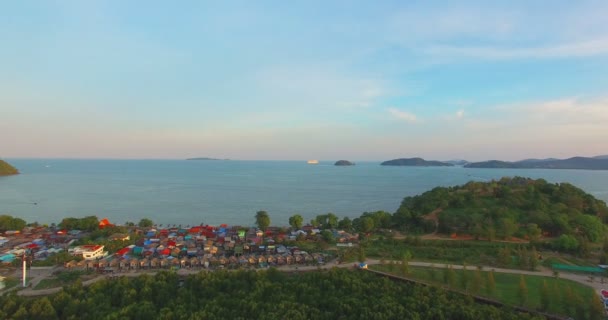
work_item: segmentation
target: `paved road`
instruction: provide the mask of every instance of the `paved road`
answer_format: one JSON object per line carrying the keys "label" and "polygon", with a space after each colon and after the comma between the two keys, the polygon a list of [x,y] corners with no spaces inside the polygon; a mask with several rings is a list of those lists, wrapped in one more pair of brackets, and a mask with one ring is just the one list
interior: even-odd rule
{"label": "paved road", "polygon": [[[55,288],[36,290],[31,289],[41,280],[52,275],[52,271],[40,272],[32,281],[32,287],[18,291],[18,295],[27,296],[36,296],[52,294],[60,291],[61,287]],[[338,264],[335,262],[331,262],[320,266],[305,266],[287,265],[276,268],[284,272],[304,271],[308,271],[320,269],[329,269],[334,267],[343,268],[352,268],[354,263],[346,263]],[[603,284],[597,279],[591,282],[589,276],[569,273],[560,273],[559,278],[568,279],[593,288],[599,293],[601,289],[608,288],[608,283]],[[481,270],[486,271],[494,270],[494,272],[501,273],[532,275],[550,277],[554,276],[552,270],[541,267],[540,271],[531,271],[497,268],[493,267],[483,266]],[[422,262],[410,261],[409,266],[432,268],[446,268],[449,264],[440,263]],[[118,277],[122,276],[135,277],[144,274],[154,275],[157,271],[147,271],[143,272],[130,272],[118,273],[113,276]],[[178,274],[182,275],[195,274],[205,269],[179,269]],[[110,276],[104,275],[82,282],[86,286],[101,280],[110,278]],[[368,265],[375,265],[380,264],[380,260],[372,259],[367,260]],[[464,269],[463,265],[450,265],[455,269]],[[466,266],[467,270],[476,270],[477,266]],[[51,270],[61,269],[63,267],[57,267]],[[390,263],[389,260],[384,263]]]}

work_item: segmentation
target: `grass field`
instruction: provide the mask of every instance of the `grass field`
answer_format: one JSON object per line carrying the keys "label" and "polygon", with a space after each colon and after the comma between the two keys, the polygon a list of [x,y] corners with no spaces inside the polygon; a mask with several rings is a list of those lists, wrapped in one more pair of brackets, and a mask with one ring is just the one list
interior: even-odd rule
{"label": "grass field", "polygon": [[63,286],[68,285],[75,282],[78,278],[85,278],[82,280],[89,278],[93,276],[91,272],[81,271],[64,271],[59,273],[53,278],[43,279],[32,289],[37,290],[59,287]]}
{"label": "grass field", "polygon": [[[489,271],[478,271],[473,267],[466,271],[458,270],[452,270],[453,278],[451,287],[445,280],[446,269],[442,268],[424,268],[410,267],[406,277],[438,285],[445,285],[457,290],[494,299],[510,305],[522,305],[519,291],[520,275],[494,272],[495,289],[488,291],[487,287]],[[576,315],[576,307],[583,307],[588,311],[592,296],[596,292],[591,288],[569,280],[552,278],[540,276],[525,275],[524,278],[527,290],[526,301],[522,306],[541,310],[541,288],[546,280],[549,290],[547,311],[555,314]],[[375,270],[401,275],[399,265],[392,266],[393,272],[390,265],[376,265],[369,267]],[[477,285],[474,281],[477,276]]]}

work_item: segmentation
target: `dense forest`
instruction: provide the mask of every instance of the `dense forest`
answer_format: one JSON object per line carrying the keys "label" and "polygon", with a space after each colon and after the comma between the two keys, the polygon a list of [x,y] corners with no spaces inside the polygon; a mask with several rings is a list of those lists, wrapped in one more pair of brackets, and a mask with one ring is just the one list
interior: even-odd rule
{"label": "dense forest", "polygon": [[462,186],[450,187],[438,187],[417,196],[405,198],[390,221],[394,227],[409,231],[419,232],[462,233],[491,240],[498,238],[508,239],[514,236],[524,237],[533,240],[542,235],[554,237],[563,236],[579,241],[596,242],[602,240],[608,215],[606,203],[568,183],[549,183],[542,179],[535,180],[527,178],[515,177],[487,182],[470,182]]}
{"label": "dense forest", "polygon": [[4,160],[0,160],[0,176],[11,175],[19,174],[19,171],[14,167],[5,161]]}
{"label": "dense forest", "polygon": [[263,272],[248,271],[201,273],[182,279],[175,273],[162,272],[153,276],[145,275],[135,278],[122,277],[98,282],[88,287],[75,284],[52,296],[30,299],[12,295],[0,297],[0,318],[5,319],[233,319],[532,319],[531,315],[515,313],[511,310],[476,304],[467,296],[448,292],[442,289],[395,282],[369,273],[336,269],[324,272],[288,274],[271,269]]}

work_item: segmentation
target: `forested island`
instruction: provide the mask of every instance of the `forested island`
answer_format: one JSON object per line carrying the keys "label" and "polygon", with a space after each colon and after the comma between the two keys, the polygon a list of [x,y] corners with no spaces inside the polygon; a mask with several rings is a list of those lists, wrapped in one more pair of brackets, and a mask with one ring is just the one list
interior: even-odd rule
{"label": "forested island", "polygon": [[352,162],[347,160],[337,160],[334,165],[337,166],[352,166],[356,164]]}
{"label": "forested island", "polygon": [[608,158],[601,156],[596,157],[574,157],[566,159],[529,159],[513,162],[494,160],[479,162],[469,163],[464,166],[466,168],[504,168],[527,169],[572,169],[595,170],[608,170]]}
{"label": "forested island", "polygon": [[381,165],[386,166],[422,166],[426,167],[435,166],[453,166],[453,164],[448,163],[439,161],[427,160],[417,157],[413,158],[403,158],[390,160],[382,162]]}
{"label": "forested island", "polygon": [[5,161],[0,159],[0,176],[4,176],[13,175],[19,174],[19,171],[14,167]]}

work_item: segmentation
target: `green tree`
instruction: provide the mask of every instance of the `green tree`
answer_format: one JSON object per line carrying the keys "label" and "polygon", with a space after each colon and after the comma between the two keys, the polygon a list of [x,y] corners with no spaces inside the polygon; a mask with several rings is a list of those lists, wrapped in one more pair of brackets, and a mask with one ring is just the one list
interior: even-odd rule
{"label": "green tree", "polygon": [[500,222],[500,228],[503,239],[507,240],[511,239],[511,238],[518,228],[517,224],[511,219],[507,218],[503,218]]}
{"label": "green tree", "polygon": [[566,234],[562,234],[559,238],[554,241],[554,247],[559,250],[569,251],[573,251],[579,248],[579,244],[577,240],[574,236]]}
{"label": "green tree", "polygon": [[153,226],[154,225],[153,221],[147,218],[143,218],[138,222],[138,226],[142,228],[148,228]]}
{"label": "green tree", "polygon": [[320,234],[324,241],[328,243],[334,243],[335,241],[335,240],[334,236],[332,232],[328,230],[322,230]]}
{"label": "green tree", "polygon": [[594,291],[592,294],[591,301],[591,305],[589,311],[590,319],[593,320],[598,320],[605,319],[606,317],[606,311],[604,307],[604,303],[600,300],[599,296]]}
{"label": "green tree", "polygon": [[408,275],[410,271],[409,266],[409,261],[411,258],[411,254],[409,250],[407,250],[403,255],[401,261],[401,271],[402,275]]}
{"label": "green tree", "polygon": [[0,231],[17,230],[22,230],[26,225],[26,221],[20,218],[9,216],[11,215],[0,215]]}
{"label": "green tree", "polygon": [[542,231],[538,226],[538,225],[534,223],[530,223],[527,225],[526,232],[528,238],[531,242],[535,242],[538,241],[542,233]]}
{"label": "green tree", "polygon": [[264,231],[270,226],[271,221],[269,216],[267,212],[265,211],[258,211],[255,216],[256,224],[258,228]]}
{"label": "green tree", "polygon": [[521,306],[525,306],[528,300],[528,291],[525,279],[523,275],[520,275],[520,279],[518,287],[517,296],[519,300],[519,302]]}
{"label": "green tree", "polygon": [[328,213],[326,216],[327,226],[332,229],[335,229],[337,226],[338,228],[338,218],[335,214],[331,213]]}
{"label": "green tree", "polygon": [[51,303],[47,297],[42,297],[44,298],[38,299],[33,301],[29,310],[29,314],[33,319],[48,320],[53,320],[58,318],[56,312]]}
{"label": "green tree", "polygon": [[338,226],[339,228],[344,230],[347,231],[347,232],[352,230],[352,221],[349,217],[345,217],[339,221]]}
{"label": "green tree", "polygon": [[299,214],[295,214],[289,218],[289,223],[293,229],[297,230],[301,229],[301,228],[303,224],[303,217]]}
{"label": "green tree", "polygon": [[371,232],[374,228],[374,222],[372,218],[368,217],[365,217],[361,219],[360,231],[366,233],[367,233]]}
{"label": "green tree", "polygon": [[551,303],[551,292],[547,283],[544,279],[542,285],[540,288],[540,306],[541,310],[546,311],[548,311],[550,307]]}
{"label": "green tree", "polygon": [[529,262],[528,264],[531,271],[532,269],[532,271],[536,270],[539,264],[538,255],[538,253],[535,248],[534,245],[529,253]]}
{"label": "green tree", "polygon": [[444,283],[444,284],[448,285],[450,288],[454,288],[456,281],[456,275],[451,265],[444,267],[443,279]]}
{"label": "green tree", "polygon": [[489,272],[488,272],[487,276],[486,289],[487,294],[491,296],[494,294],[496,288],[496,284],[494,276],[494,272],[493,270]]}
{"label": "green tree", "polygon": [[470,288],[471,286],[471,293],[474,294],[478,294],[483,286],[484,285],[483,280],[483,278],[480,270],[477,268],[474,272],[472,282]]}
{"label": "green tree", "polygon": [[511,249],[506,246],[499,250],[498,257],[498,264],[501,266],[506,267],[510,265],[512,260],[511,253]]}

